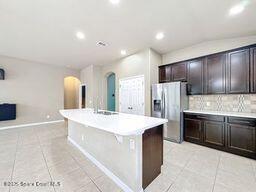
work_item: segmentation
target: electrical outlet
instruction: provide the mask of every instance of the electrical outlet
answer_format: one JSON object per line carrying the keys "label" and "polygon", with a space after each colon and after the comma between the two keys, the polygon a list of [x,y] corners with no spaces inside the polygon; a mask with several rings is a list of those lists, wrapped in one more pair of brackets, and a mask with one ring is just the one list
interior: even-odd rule
{"label": "electrical outlet", "polygon": [[47,115],[46,118],[49,119],[50,117],[50,115]]}
{"label": "electrical outlet", "polygon": [[130,139],[130,149],[133,150],[135,149],[135,143],[134,139]]}
{"label": "electrical outlet", "polygon": [[82,141],[86,140],[85,139],[85,136],[83,134],[82,136]]}

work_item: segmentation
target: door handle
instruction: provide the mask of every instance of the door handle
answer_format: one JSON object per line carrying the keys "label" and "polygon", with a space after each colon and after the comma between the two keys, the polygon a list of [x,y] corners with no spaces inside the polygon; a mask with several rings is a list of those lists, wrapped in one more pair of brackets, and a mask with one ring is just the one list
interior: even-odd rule
{"label": "door handle", "polygon": [[164,107],[163,98],[164,100],[163,96],[163,92],[162,90],[161,99],[161,118],[163,118],[164,114],[163,116],[164,111]]}

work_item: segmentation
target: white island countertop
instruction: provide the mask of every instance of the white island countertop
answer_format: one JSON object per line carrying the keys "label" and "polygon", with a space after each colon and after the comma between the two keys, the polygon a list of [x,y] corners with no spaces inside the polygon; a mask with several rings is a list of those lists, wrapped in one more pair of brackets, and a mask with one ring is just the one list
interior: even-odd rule
{"label": "white island countertop", "polygon": [[152,117],[137,115],[127,114],[123,113],[119,113],[111,115],[107,115],[99,114],[93,112],[93,109],[87,109],[78,109],[64,110],[60,110],[61,115],[70,120],[84,125],[96,128],[119,135],[123,136],[136,135],[143,134],[145,130],[167,123],[169,121],[166,119],[156,118]]}

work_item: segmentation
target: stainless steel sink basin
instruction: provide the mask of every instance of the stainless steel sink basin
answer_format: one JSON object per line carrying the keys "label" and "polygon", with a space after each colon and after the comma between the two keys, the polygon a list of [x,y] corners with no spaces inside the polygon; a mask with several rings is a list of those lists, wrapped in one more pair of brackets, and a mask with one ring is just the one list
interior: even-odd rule
{"label": "stainless steel sink basin", "polygon": [[103,111],[98,111],[94,113],[105,115],[112,115],[119,114],[117,112]]}

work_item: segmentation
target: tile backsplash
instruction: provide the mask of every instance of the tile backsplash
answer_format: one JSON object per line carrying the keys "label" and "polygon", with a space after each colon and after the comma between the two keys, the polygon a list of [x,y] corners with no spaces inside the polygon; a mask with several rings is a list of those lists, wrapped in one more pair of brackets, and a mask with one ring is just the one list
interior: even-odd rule
{"label": "tile backsplash", "polygon": [[192,110],[207,110],[216,111],[235,112],[256,113],[256,94],[237,94],[233,95],[230,94],[226,95],[203,95],[189,96],[189,109]]}

